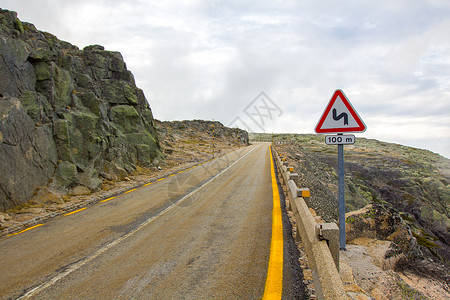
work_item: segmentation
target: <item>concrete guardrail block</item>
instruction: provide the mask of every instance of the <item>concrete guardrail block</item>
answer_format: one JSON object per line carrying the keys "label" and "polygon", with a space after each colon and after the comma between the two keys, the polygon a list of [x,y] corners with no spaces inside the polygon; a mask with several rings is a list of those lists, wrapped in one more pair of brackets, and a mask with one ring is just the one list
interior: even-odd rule
{"label": "concrete guardrail block", "polygon": [[298,179],[298,173],[296,173],[290,172],[288,179],[288,180],[292,180],[297,183]]}
{"label": "concrete guardrail block", "polygon": [[339,272],[339,253],[340,249],[339,238],[339,229],[336,223],[318,223],[315,227],[316,235],[319,240],[326,240],[337,269]]}
{"label": "concrete guardrail block", "polygon": [[289,203],[287,208],[292,211],[292,205],[293,199],[297,197],[297,187],[296,183],[292,180],[288,180],[287,185],[287,192]]}
{"label": "concrete guardrail block", "polygon": [[308,188],[298,188],[297,195],[298,197],[302,197],[309,208],[310,206],[310,189]]}

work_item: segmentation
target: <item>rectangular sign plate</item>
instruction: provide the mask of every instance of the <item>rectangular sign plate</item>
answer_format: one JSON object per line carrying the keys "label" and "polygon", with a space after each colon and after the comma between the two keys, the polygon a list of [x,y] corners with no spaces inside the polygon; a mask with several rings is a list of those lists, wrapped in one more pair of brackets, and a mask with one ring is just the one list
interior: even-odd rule
{"label": "rectangular sign plate", "polygon": [[325,141],[327,145],[343,145],[354,144],[355,142],[355,136],[353,135],[328,135],[325,137]]}

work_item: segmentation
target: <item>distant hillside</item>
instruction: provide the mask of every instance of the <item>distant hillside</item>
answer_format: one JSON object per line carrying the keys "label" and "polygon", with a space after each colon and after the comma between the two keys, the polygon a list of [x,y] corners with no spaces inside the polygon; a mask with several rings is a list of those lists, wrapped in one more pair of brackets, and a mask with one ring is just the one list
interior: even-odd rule
{"label": "distant hillside", "polygon": [[[379,203],[391,208],[400,213],[403,219],[410,227],[418,242],[435,254],[450,262],[450,160],[433,152],[380,141],[362,138],[357,138],[355,145],[345,145],[345,169],[346,211],[358,210],[370,203]],[[313,208],[327,220],[338,220],[338,208],[337,146],[329,146],[325,144],[323,136],[315,135],[274,135],[274,141],[289,141],[293,143],[277,146],[295,163],[294,168],[299,174],[299,183],[311,189]],[[251,134],[251,140],[271,139],[271,135],[265,134]]]}
{"label": "distant hillside", "polygon": [[161,147],[164,153],[172,162],[178,159],[182,161],[188,157],[199,160],[209,156],[218,155],[225,151],[235,147],[248,145],[248,132],[237,128],[230,128],[217,121],[192,120],[176,121],[162,121],[156,120],[155,124],[161,141]]}
{"label": "distant hillside", "polygon": [[15,12],[0,9],[0,154],[2,161],[0,165],[0,211],[4,211],[26,202],[43,186],[49,185],[55,189],[96,191],[102,188],[102,179],[119,180],[130,174],[139,166],[150,166],[153,160],[161,155],[158,138],[156,134],[152,112],[142,90],[136,87],[133,75],[127,68],[122,56],[119,52],[106,51],[99,45],[89,46],[81,50],[67,42],[58,39],[50,33],[37,30],[33,24],[19,21]]}

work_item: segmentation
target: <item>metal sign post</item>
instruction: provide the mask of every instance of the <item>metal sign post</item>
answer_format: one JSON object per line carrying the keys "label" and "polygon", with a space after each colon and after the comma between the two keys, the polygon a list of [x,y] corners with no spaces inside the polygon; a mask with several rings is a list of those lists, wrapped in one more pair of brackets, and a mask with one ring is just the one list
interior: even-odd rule
{"label": "metal sign post", "polygon": [[345,246],[346,241],[345,224],[345,183],[344,160],[344,145],[339,143],[338,148],[338,175],[339,197],[339,224],[340,232],[339,230],[340,248],[342,250],[346,250],[346,244]]}
{"label": "metal sign post", "polygon": [[366,126],[344,94],[342,90],[336,90],[330,100],[315,129],[315,132],[319,134],[328,133],[337,133],[337,135],[330,136],[326,136],[325,141],[328,145],[338,145],[338,175],[339,197],[339,226],[340,250],[346,250],[345,217],[345,183],[344,160],[344,144],[355,144],[355,139],[354,135],[343,135],[344,132],[363,132],[366,130]]}

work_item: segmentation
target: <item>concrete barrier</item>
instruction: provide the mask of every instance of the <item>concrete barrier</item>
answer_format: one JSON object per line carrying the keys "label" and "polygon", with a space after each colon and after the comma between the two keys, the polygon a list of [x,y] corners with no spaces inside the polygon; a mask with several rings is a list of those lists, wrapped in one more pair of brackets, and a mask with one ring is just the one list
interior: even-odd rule
{"label": "concrete barrier", "polygon": [[282,184],[286,186],[286,192],[289,203],[289,208],[293,213],[296,221],[297,231],[296,239],[302,241],[308,259],[308,263],[312,273],[316,294],[318,299],[348,299],[341,279],[339,273],[339,229],[335,223],[316,223],[314,218],[309,209],[309,204],[310,192],[308,188],[298,188],[297,184],[298,178],[298,174],[294,173],[292,168],[287,166],[287,162],[276,150],[272,144],[272,151],[274,155],[276,165],[281,178]]}

